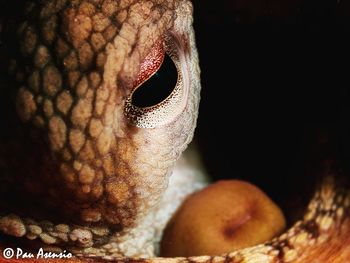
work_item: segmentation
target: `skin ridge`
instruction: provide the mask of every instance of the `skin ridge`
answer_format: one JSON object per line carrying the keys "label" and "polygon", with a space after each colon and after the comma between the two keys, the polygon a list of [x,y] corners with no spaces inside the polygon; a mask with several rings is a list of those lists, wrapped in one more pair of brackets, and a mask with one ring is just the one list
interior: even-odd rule
{"label": "skin ridge", "polygon": [[[14,43],[23,54],[23,65],[19,58],[13,74],[19,83],[16,89],[4,90],[6,99],[12,93],[19,93],[19,115],[26,124],[10,123],[9,127],[14,129],[13,137],[20,138],[20,142],[2,142],[0,169],[7,171],[6,162],[19,166],[18,161],[25,163],[17,172],[16,179],[4,177],[0,180],[10,181],[14,190],[21,192],[26,188],[38,193],[48,186],[51,196],[47,201],[50,206],[55,200],[66,217],[78,219],[70,225],[55,225],[50,222],[41,223],[40,227],[48,232],[38,234],[45,244],[55,244],[60,237],[47,235],[58,228],[64,239],[70,237],[68,244],[89,248],[93,244],[104,244],[113,236],[108,227],[114,226],[114,230],[129,232],[160,198],[159,189],[148,189],[153,194],[150,202],[138,196],[136,188],[146,183],[137,180],[130,182],[127,177],[117,178],[107,175],[109,170],[116,170],[120,173],[140,175],[129,158],[113,157],[121,164],[118,168],[109,163],[103,165],[105,180],[99,181],[93,160],[105,153],[98,139],[88,139],[85,135],[98,127],[98,121],[110,122],[107,116],[113,116],[127,123],[126,116],[114,113],[124,105],[122,100],[132,91],[132,84],[138,73],[138,65],[148,54],[153,45],[170,31],[174,31],[184,57],[192,59],[191,74],[199,76],[198,58],[196,53],[193,32],[178,32],[179,28],[186,30],[191,22],[191,4],[187,1],[118,1],[117,11],[113,11],[113,3],[106,1],[27,1],[27,18],[18,16],[24,21],[14,34],[12,24],[17,24],[11,17],[12,11],[0,15],[0,55],[4,58],[10,44],[5,43],[9,32],[12,38],[17,34],[23,37],[20,43]],[[344,262],[350,258],[349,246],[350,218],[350,194],[347,185],[342,182],[342,177],[333,160],[324,160],[323,180],[311,201],[303,219],[280,236],[264,244],[219,256],[207,256],[184,258],[155,258],[147,259],[106,255],[94,256],[103,261],[114,260],[128,262],[319,262]],[[175,149],[166,148],[169,167],[157,169],[164,174],[159,184],[166,184],[167,177],[176,160],[192,138],[199,98],[198,90],[190,89],[188,107],[182,110],[183,125],[174,127],[174,135],[164,130]],[[144,135],[148,138],[153,135],[127,124],[110,123],[108,127],[113,127],[118,135],[109,143],[125,155],[134,156],[140,153],[137,148]],[[38,222],[28,221],[23,225],[22,217],[11,215],[0,216],[0,230],[11,235],[23,236],[29,225],[38,227]],[[46,164],[44,172],[35,170],[22,185],[16,183],[23,179],[20,174],[38,160]],[[63,196],[58,203],[57,186],[62,186],[61,177],[45,177],[45,173],[53,167],[61,171],[67,181],[63,185]],[[26,63],[38,67],[42,78],[47,77],[47,84],[43,81],[37,88],[35,72],[25,72]],[[100,97],[105,97],[100,115],[93,115],[83,111],[92,105],[95,112]],[[17,154],[21,143],[26,147],[16,161],[3,156]],[[51,181],[46,185],[32,184],[38,173],[42,173],[43,182]],[[28,137],[39,146],[38,153],[25,161],[33,152]],[[105,182],[101,203],[99,193],[92,193],[90,189],[97,189]],[[83,182],[84,186],[80,188],[75,184],[68,188],[70,180]],[[108,95],[96,93],[94,85],[104,89]],[[13,230],[7,230],[9,222],[21,225]],[[43,26],[43,20],[48,27],[43,27],[40,34],[31,30]],[[62,93],[63,85],[72,86],[68,93]],[[93,208],[80,213],[83,207],[91,203]],[[75,172],[74,180],[70,177],[72,168],[85,172]],[[91,127],[91,116],[95,116],[97,126]],[[39,106],[38,98],[40,93],[46,94]],[[112,24],[107,21],[111,15],[117,17]],[[33,122],[37,129],[34,133],[28,122]],[[125,191],[115,191],[116,185],[124,187]],[[184,138],[176,139],[177,134],[185,134]],[[19,1],[20,10],[25,9],[21,5],[26,1]],[[0,1],[0,7],[6,6],[5,1]],[[75,145],[81,140],[86,141],[81,145]],[[171,121],[166,128],[173,127]],[[14,116],[14,110],[7,115]],[[51,32],[61,32],[52,36]],[[95,22],[89,21],[95,16]],[[17,14],[18,7],[12,14]],[[169,52],[176,52],[174,47]],[[36,101],[32,102],[33,93]],[[38,198],[46,195],[45,191]],[[32,231],[39,230],[32,226]],[[59,45],[58,36],[62,41]],[[96,152],[98,156],[91,157]],[[96,228],[91,233],[90,228]],[[118,218],[118,222],[111,219]],[[52,151],[53,155],[46,154]],[[103,82],[104,86],[97,84]]]}

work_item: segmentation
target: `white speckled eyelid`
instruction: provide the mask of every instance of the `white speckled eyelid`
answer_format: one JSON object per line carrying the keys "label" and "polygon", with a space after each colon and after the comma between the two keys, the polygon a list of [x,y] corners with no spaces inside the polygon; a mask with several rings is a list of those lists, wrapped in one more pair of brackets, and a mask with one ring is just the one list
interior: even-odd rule
{"label": "white speckled eyelid", "polygon": [[165,38],[165,50],[175,64],[178,73],[178,77],[176,85],[174,89],[168,97],[161,102],[153,106],[147,107],[137,107],[131,103],[133,93],[130,94],[126,101],[125,114],[130,121],[136,126],[140,128],[153,128],[165,125],[173,121],[185,108],[188,100],[189,84],[189,73],[187,63],[188,63],[184,49],[180,42],[180,39],[174,34]]}

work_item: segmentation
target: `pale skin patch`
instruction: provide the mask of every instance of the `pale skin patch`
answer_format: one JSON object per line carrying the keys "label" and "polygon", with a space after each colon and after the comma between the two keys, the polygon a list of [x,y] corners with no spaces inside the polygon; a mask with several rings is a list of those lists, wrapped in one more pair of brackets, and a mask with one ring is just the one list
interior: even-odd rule
{"label": "pale skin patch", "polygon": [[85,128],[91,116],[92,112],[92,104],[91,106],[92,101],[89,99],[87,99],[83,98],[85,99],[80,99],[77,103],[77,104],[74,108],[73,107],[71,120],[73,124],[83,129]]}
{"label": "pale skin patch", "polygon": [[63,62],[65,66],[68,70],[74,70],[78,68],[78,59],[77,55],[75,51],[71,51],[69,55],[67,56],[66,57]]}
{"label": "pale skin patch", "polygon": [[33,72],[29,78],[28,83],[29,83],[29,87],[35,92],[39,92],[40,86],[40,75],[39,70],[38,72],[37,70]]}
{"label": "pale skin patch", "polygon": [[84,97],[85,93],[86,94],[88,87],[88,82],[86,77],[83,77],[79,82],[76,87],[76,92],[79,97]]}
{"label": "pale skin patch", "polygon": [[54,114],[53,105],[52,101],[48,99],[45,99],[44,101],[43,110],[46,117],[49,118]]}
{"label": "pale skin patch", "polygon": [[52,149],[55,151],[61,150],[65,144],[66,140],[66,126],[64,122],[61,118],[57,117],[52,117],[49,122],[50,135],[50,140]]}
{"label": "pale skin patch", "polygon": [[70,146],[71,144],[72,150],[76,153],[78,153],[81,149],[83,146],[85,142],[85,136],[81,130],[77,129],[72,129],[69,135]]}
{"label": "pale skin patch", "polygon": [[90,222],[97,222],[101,220],[101,216],[100,212],[94,210],[88,209],[87,210],[83,210],[81,214],[81,217],[84,218],[85,221]]}
{"label": "pale skin patch", "polygon": [[79,173],[79,179],[80,183],[85,184],[91,184],[94,180],[95,176],[95,172],[90,166],[86,165],[84,165]]}
{"label": "pale skin patch", "polygon": [[60,74],[57,68],[53,66],[46,67],[43,73],[43,89],[45,93],[49,96],[54,96],[60,90],[62,83],[61,75]]}
{"label": "pale skin patch", "polygon": [[101,81],[100,74],[99,76],[98,72],[92,72],[89,77],[92,87],[92,88],[96,89],[100,87],[99,85]]}
{"label": "pale skin patch", "polygon": [[73,102],[72,96],[67,92],[65,91],[63,91],[57,98],[56,104],[59,111],[65,115],[67,114],[70,109]]}
{"label": "pale skin patch", "polygon": [[50,57],[49,52],[45,46],[40,46],[37,50],[34,59],[34,65],[39,68],[43,68],[50,60]]}
{"label": "pale skin patch", "polygon": [[77,16],[73,13],[75,13],[74,9],[71,9],[67,11],[66,15],[67,21],[65,21],[68,25],[67,24],[68,30],[68,37],[72,40],[73,44],[76,48],[80,46],[89,36],[92,29],[92,23],[91,18],[86,15],[77,15]]}
{"label": "pale skin patch", "polygon": [[19,114],[23,121],[28,121],[34,114],[36,110],[36,103],[35,105],[33,94],[26,90],[27,89],[21,88],[18,93],[17,106],[17,110]]}
{"label": "pale skin patch", "polygon": [[96,156],[92,145],[94,144],[89,140],[87,140],[83,148],[79,153],[79,159],[86,162],[92,162]]}
{"label": "pale skin patch", "polygon": [[89,131],[90,135],[94,138],[97,138],[101,133],[103,129],[103,127],[102,123],[99,119],[93,118],[90,123]]}
{"label": "pale skin patch", "polygon": [[129,187],[127,184],[123,183],[121,183],[111,182],[106,185],[106,190],[108,194],[108,201],[112,203],[121,204],[125,203],[130,197],[129,194]]}
{"label": "pale skin patch", "polygon": [[56,16],[52,16],[42,27],[42,34],[46,42],[46,43],[50,44],[54,41],[55,37],[55,33],[57,28],[57,18]]}

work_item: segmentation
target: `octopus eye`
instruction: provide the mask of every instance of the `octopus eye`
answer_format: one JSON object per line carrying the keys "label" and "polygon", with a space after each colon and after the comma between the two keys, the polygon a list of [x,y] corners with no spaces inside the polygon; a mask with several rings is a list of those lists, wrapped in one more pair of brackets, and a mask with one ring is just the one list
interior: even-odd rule
{"label": "octopus eye", "polygon": [[133,125],[142,128],[152,128],[172,122],[183,110],[186,104],[188,89],[188,81],[183,81],[188,79],[186,73],[183,69],[183,64],[175,52],[171,52],[165,48],[163,42],[158,42],[153,48],[150,53],[141,64],[139,73],[134,83],[134,89],[126,100],[125,109],[125,115]]}
{"label": "octopus eye", "polygon": [[169,97],[175,88],[177,83],[178,77],[177,69],[172,59],[166,54],[165,55],[163,61],[159,69],[147,80],[142,84],[136,88],[131,97],[131,104],[137,107],[142,108],[151,107],[160,103]]}

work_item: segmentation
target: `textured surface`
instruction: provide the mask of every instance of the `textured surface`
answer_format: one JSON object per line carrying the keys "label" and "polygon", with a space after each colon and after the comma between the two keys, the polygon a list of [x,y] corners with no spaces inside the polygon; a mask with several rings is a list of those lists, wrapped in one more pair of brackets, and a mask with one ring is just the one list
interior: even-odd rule
{"label": "textured surface", "polygon": [[[196,121],[199,98],[199,72],[197,55],[194,43],[191,17],[192,7],[188,1],[42,1],[18,1],[20,8],[9,9],[9,17],[5,24],[3,51],[9,53],[8,70],[15,81],[13,85],[5,83],[4,98],[12,94],[21,123],[16,119],[14,109],[9,107],[7,116],[14,122],[9,137],[1,136],[2,152],[0,156],[4,199],[12,202],[4,202],[0,228],[4,233],[18,237],[25,236],[30,240],[39,239],[46,244],[72,247],[78,254],[81,249],[120,243],[147,230],[147,238],[137,244],[138,249],[125,245],[113,245],[100,251],[93,250],[81,252],[85,254],[102,254],[109,250],[126,255],[154,255],[154,247],[146,247],[158,234],[149,234],[149,214],[154,215],[150,211],[160,200],[168,185],[170,175],[176,161],[191,139]],[[132,92],[158,70],[165,52],[170,56],[177,69],[177,83],[168,98],[153,107],[139,108],[131,104]],[[188,182],[189,187],[182,192],[194,191],[197,187]],[[30,195],[30,204],[26,203]]]}
{"label": "textured surface", "polygon": [[[332,180],[340,174],[328,162],[325,174],[326,178],[313,199],[305,216],[283,235],[265,244],[217,257],[197,257],[185,259],[165,259],[135,260],[124,256],[144,256],[147,249],[142,240],[138,239],[126,248],[121,247],[123,237],[137,236],[133,231],[143,231],[142,222],[146,222],[157,213],[149,213],[161,197],[167,186],[171,169],[192,136],[198,106],[199,92],[199,71],[191,23],[191,4],[186,1],[166,1],[56,0],[38,1],[17,1],[14,10],[1,9],[0,24],[0,48],[2,61],[9,59],[9,63],[1,63],[1,67],[7,67],[16,83],[4,82],[1,92],[1,111],[4,117],[1,132],[0,164],[1,178],[1,210],[0,229],[4,234],[40,241],[52,249],[67,248],[82,256],[97,256],[112,260],[118,258],[125,261],[184,262],[344,262],[349,259],[349,191],[348,185]],[[163,44],[164,51],[169,54],[178,68],[179,80],[173,96],[182,103],[164,103],[148,109],[128,108],[131,94],[140,74],[140,68],[145,58],[159,48],[159,43]],[[184,195],[193,190],[180,187],[179,202]],[[149,256],[156,251],[152,248]],[[22,122],[18,122],[17,113]]]}
{"label": "textured surface", "polygon": [[[170,2],[161,8],[154,7],[157,3],[149,2],[144,4],[112,1],[72,2],[59,1],[55,2],[28,2],[25,7],[27,19],[19,25],[20,50],[23,57],[29,57],[33,63],[22,64],[17,59],[15,73],[22,76],[17,94],[17,110],[23,122],[29,122],[47,137],[48,146],[40,146],[43,152],[36,158],[40,159],[45,151],[50,153],[38,172],[33,166],[23,183],[32,192],[46,192],[47,197],[56,201],[58,195],[69,196],[69,203],[63,202],[60,206],[66,212],[79,218],[81,222],[103,222],[124,227],[133,225],[137,215],[141,214],[157,201],[166,184],[169,164],[161,164],[174,162],[178,153],[174,152],[161,141],[143,146],[151,133],[156,134],[160,131],[140,131],[128,126],[124,116],[124,105],[123,98],[129,94],[140,63],[152,47],[174,23],[174,4]],[[177,125],[179,130],[190,130],[193,122]],[[148,159],[145,152],[154,154],[156,163]],[[178,141],[180,145],[185,143],[188,132],[182,132],[186,135]],[[157,176],[158,181],[148,185],[150,178]],[[151,20],[157,20],[152,29],[148,27]],[[141,195],[146,191],[150,197],[146,200]],[[53,167],[57,168],[58,172],[47,171]],[[47,180],[37,180],[38,174]],[[37,185],[31,185],[34,178]],[[147,158],[148,164],[141,160]],[[142,189],[146,184],[148,189]]]}

